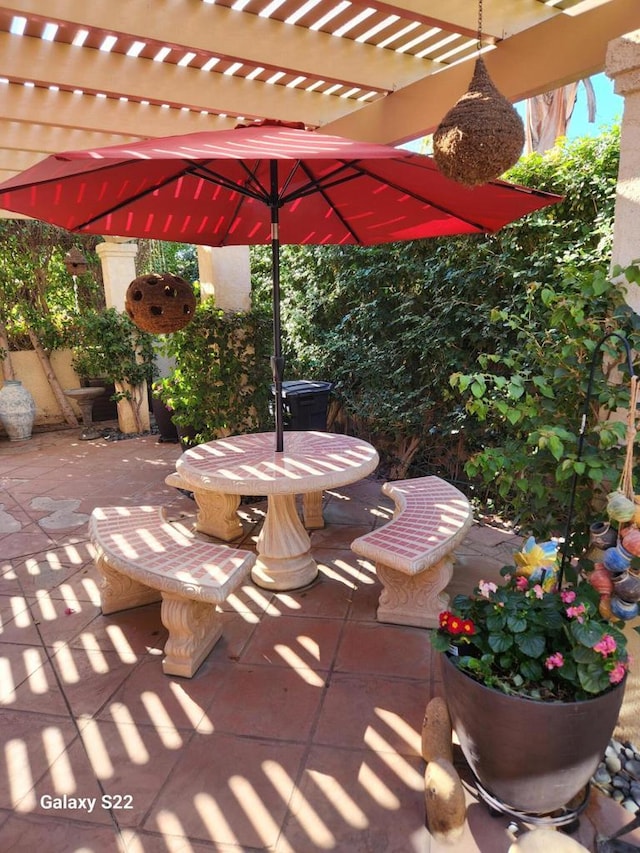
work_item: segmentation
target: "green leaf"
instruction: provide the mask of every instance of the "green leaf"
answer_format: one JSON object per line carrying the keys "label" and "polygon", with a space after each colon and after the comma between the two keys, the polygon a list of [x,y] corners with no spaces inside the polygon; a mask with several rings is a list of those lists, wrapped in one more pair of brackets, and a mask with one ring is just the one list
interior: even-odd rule
{"label": "green leaf", "polygon": [[543,672],[542,668],[537,660],[530,659],[528,660],[524,660],[521,665],[520,670],[525,679],[529,681],[536,682],[542,678]]}
{"label": "green leaf", "polygon": [[549,436],[548,444],[548,448],[556,460],[560,460],[564,452],[564,446],[562,442],[558,436],[554,434]]}
{"label": "green leaf", "polygon": [[536,634],[526,633],[516,635],[515,640],[518,647],[522,652],[532,658],[539,658],[543,653],[545,649],[545,641],[544,637]]}
{"label": "green leaf", "polygon": [[610,685],[608,674],[602,670],[602,666],[593,666],[581,667],[578,667],[578,675],[581,686],[587,692],[591,694],[598,694],[606,690]]}
{"label": "green leaf", "polygon": [[490,634],[488,638],[488,643],[493,652],[498,653],[508,650],[513,644],[513,639],[510,635],[504,634]]}
{"label": "green leaf", "polygon": [[580,622],[575,618],[570,625],[570,631],[577,641],[586,647],[591,648],[602,639],[604,632],[602,627],[589,621]]}
{"label": "green leaf", "polygon": [[473,396],[477,398],[481,398],[486,392],[486,385],[484,380],[482,377],[478,377],[471,385],[471,392]]}
{"label": "green leaf", "polygon": [[506,413],[507,420],[513,425],[517,424],[522,418],[522,413],[517,409],[512,408],[514,407],[509,407]]}
{"label": "green leaf", "polygon": [[527,627],[527,620],[523,617],[518,614],[507,616],[507,627],[514,633],[520,633],[525,631]]}

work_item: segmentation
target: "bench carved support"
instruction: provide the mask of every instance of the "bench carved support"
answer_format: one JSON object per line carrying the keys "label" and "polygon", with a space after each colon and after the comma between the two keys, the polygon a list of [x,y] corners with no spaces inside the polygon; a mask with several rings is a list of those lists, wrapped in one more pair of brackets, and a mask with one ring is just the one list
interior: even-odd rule
{"label": "bench carved support", "polygon": [[452,579],[454,560],[451,556],[446,556],[428,569],[415,575],[409,575],[379,563],[376,564],[376,573],[383,586],[378,605],[377,618],[380,622],[425,628],[439,628],[439,613],[448,608],[449,596],[443,591]]}
{"label": "bench carved support", "polygon": [[198,508],[195,527],[200,532],[223,541],[232,541],[240,537],[245,532],[237,512],[241,499],[240,495],[227,494],[205,490],[195,489],[189,484],[176,472],[172,472],[165,479],[165,483],[174,488],[191,492]]}
{"label": "bench carved support", "polygon": [[102,613],[106,615],[160,601],[161,593],[123,574],[112,567],[103,552],[98,551],[95,559],[96,565],[101,575],[100,596]]}
{"label": "bench carved support", "polygon": [[224,541],[232,541],[245,533],[237,512],[241,499],[241,495],[217,493],[219,492],[194,490],[194,498],[198,507],[196,522],[196,529],[201,532]]}
{"label": "bench carved support", "polygon": [[325,524],[322,510],[323,502],[323,491],[304,493],[303,498],[303,516],[305,528],[309,530],[324,528]]}
{"label": "bench carved support", "polygon": [[223,624],[223,613],[209,603],[186,600],[180,596],[163,591],[162,596],[161,619],[169,634],[164,650],[165,654],[162,664],[164,674],[189,678],[193,676],[222,634]]}

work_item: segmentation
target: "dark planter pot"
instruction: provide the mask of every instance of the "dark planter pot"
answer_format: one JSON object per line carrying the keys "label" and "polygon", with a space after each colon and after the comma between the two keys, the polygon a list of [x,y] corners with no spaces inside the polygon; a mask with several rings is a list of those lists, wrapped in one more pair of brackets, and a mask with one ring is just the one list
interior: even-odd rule
{"label": "dark planter pot", "polygon": [[172,412],[159,398],[153,397],[151,401],[154,418],[159,431],[161,442],[177,443],[179,439],[177,429],[172,419]]}
{"label": "dark planter pot", "polygon": [[177,425],[177,431],[181,447],[185,450],[198,445],[195,437],[198,432],[197,428],[191,425]]}
{"label": "dark planter pot", "polygon": [[467,763],[481,786],[491,795],[512,810],[543,816],[563,807],[585,788],[603,756],[617,722],[624,693],[624,681],[610,692],[582,702],[564,703],[542,702],[508,695],[484,686],[456,668],[447,655],[441,654],[441,669],[449,713]]}

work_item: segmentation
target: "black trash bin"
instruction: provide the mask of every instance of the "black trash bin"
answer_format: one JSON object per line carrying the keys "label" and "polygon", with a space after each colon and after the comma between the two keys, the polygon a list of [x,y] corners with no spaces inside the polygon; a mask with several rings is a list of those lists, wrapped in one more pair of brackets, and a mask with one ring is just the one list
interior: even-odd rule
{"label": "black trash bin", "polygon": [[[327,426],[327,414],[329,394],[332,388],[332,383],[326,381],[295,380],[282,382],[283,410],[283,424],[285,430],[314,430],[325,431]],[[275,393],[275,386],[272,384],[272,393]]]}

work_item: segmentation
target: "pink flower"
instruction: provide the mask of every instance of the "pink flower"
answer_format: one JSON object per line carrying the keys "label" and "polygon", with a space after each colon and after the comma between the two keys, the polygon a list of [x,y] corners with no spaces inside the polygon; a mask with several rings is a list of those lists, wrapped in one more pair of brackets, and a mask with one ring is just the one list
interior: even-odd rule
{"label": "pink flower", "polygon": [[533,592],[534,592],[537,599],[542,599],[544,595],[544,591],[541,585],[540,584],[536,584],[533,588]]}
{"label": "pink flower", "polygon": [[578,622],[583,623],[582,615],[586,612],[585,604],[579,604],[581,605],[568,607],[566,610],[566,613],[569,618],[577,618]]}
{"label": "pink flower", "polygon": [[521,591],[527,590],[529,585],[527,578],[523,576],[517,576],[515,583],[516,588]]}
{"label": "pink flower", "polygon": [[624,677],[626,669],[624,663],[618,662],[613,670],[609,674],[609,679],[610,683],[615,684],[619,683]]}
{"label": "pink flower", "polygon": [[599,642],[594,645],[594,650],[606,657],[617,650],[617,645],[614,639],[611,635],[605,635]]}
{"label": "pink flower", "polygon": [[545,661],[545,667],[550,670],[554,668],[558,668],[562,667],[564,663],[564,659],[562,653],[556,653],[549,656]]}
{"label": "pink flower", "polygon": [[576,596],[575,591],[571,590],[565,590],[560,593],[561,600],[566,604],[571,604],[575,600]]}
{"label": "pink flower", "polygon": [[490,593],[497,591],[497,585],[492,582],[488,582],[481,580],[478,585],[479,590],[481,595],[486,598],[489,598]]}

